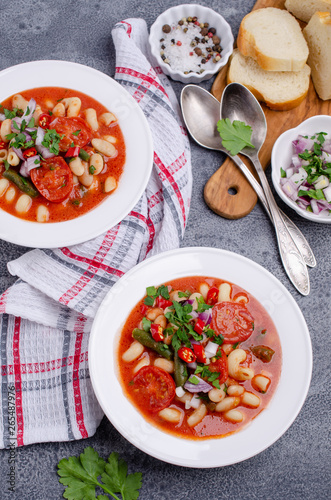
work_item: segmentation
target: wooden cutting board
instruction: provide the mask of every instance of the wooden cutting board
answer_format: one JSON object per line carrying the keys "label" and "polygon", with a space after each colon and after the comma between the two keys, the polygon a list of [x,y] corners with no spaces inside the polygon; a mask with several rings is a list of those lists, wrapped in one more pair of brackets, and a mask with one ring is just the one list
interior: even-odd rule
{"label": "wooden cutting board", "polygon": [[[215,172],[205,185],[204,192],[204,197],[207,204],[214,212],[226,218],[237,219],[246,216],[254,207],[257,201],[257,196],[244,177],[231,159],[227,158],[220,168]],[[297,107],[288,111],[273,111],[263,104],[261,104],[266,116],[268,130],[266,140],[260,151],[260,160],[264,170],[270,163],[271,153],[273,145],[277,138],[285,131],[296,126],[308,117],[320,114],[331,114],[331,101],[322,101],[317,95],[311,82],[307,98]],[[212,86],[211,92],[219,101],[226,85],[227,65],[218,74]],[[285,0],[258,0],[252,10],[267,7],[284,8]],[[241,155],[242,159],[249,168],[255,174],[249,160]]]}

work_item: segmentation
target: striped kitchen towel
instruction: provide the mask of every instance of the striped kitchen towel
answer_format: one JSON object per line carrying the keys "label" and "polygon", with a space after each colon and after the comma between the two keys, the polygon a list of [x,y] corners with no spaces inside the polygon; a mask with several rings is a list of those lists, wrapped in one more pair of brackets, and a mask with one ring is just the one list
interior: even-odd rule
{"label": "striped kitchen towel", "polygon": [[178,103],[169,82],[150,56],[146,23],[140,19],[129,19],[115,25],[112,33],[116,51],[116,79],[137,101],[148,120],[154,142],[154,163],[152,173],[145,192],[134,208],[119,224],[93,240],[67,248],[33,250],[8,264],[9,272],[19,278],[0,298],[0,350],[1,366],[0,389],[0,449],[39,442],[75,440],[93,435],[103,415],[92,389],[88,367],[88,341],[93,318],[102,300],[115,282],[137,263],[150,256],[179,246],[186,226],[190,202],[192,180],[189,142],[180,115]]}

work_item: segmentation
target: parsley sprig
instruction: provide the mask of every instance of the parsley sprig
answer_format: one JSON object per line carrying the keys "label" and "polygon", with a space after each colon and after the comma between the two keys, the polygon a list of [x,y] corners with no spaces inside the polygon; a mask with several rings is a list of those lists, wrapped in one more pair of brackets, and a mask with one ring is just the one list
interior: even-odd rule
{"label": "parsley sprig", "polygon": [[91,447],[87,447],[79,457],[72,456],[67,459],[63,459],[59,462],[58,467],[59,482],[66,487],[63,497],[69,500],[80,500],[97,498],[99,500],[105,500],[110,498],[106,495],[98,495],[96,498],[96,487],[100,488],[106,493],[116,500],[121,500],[117,493],[121,494],[122,500],[137,500],[139,496],[139,490],[142,484],[142,474],[138,473],[128,474],[127,464],[124,460],[119,458],[118,453],[113,452],[109,456],[107,462],[101,458],[97,452]]}
{"label": "parsley sprig", "polygon": [[250,126],[239,120],[234,120],[232,123],[228,117],[217,122],[217,129],[222,139],[222,144],[230,153],[233,156],[239,153],[244,147],[248,147],[255,148],[255,146],[251,143],[252,129]]}
{"label": "parsley sprig", "polygon": [[161,285],[161,286],[157,288],[153,286],[147,287],[146,292],[147,296],[144,301],[144,304],[149,306],[153,306],[156,298],[161,295],[164,299],[169,300],[170,297],[168,289],[165,285]]}

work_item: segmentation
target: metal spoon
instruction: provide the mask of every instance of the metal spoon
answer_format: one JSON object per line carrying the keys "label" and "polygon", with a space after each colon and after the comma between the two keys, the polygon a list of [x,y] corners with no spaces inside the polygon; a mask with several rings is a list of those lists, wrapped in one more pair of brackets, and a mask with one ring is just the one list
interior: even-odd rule
{"label": "metal spoon", "polygon": [[309,277],[307,268],[301,254],[292,238],[276,203],[258,156],[259,151],[265,140],[267,128],[265,116],[259,103],[250,91],[242,85],[237,83],[228,84],[223,93],[220,107],[221,111],[221,118],[228,118],[232,121],[237,120],[244,122],[252,127],[252,136],[251,141],[255,148],[245,147],[241,152],[251,160],[258,174],[269,208],[274,223],[280,255],[286,272],[289,278],[298,291],[304,295],[308,295],[310,290]]}
{"label": "metal spoon", "polygon": [[[244,163],[239,156],[230,156],[228,151],[222,146],[222,142],[216,126],[220,116],[220,103],[210,92],[196,85],[188,85],[183,88],[181,95],[181,105],[184,121],[193,139],[200,145],[208,149],[221,151],[229,155],[234,162],[245,176],[255,191],[267,212],[273,223],[273,221],[265,195],[261,186]],[[312,251],[307,241],[301,232],[293,222],[289,219],[285,213],[281,212],[284,220],[289,230],[307,265],[314,268],[316,261]]]}

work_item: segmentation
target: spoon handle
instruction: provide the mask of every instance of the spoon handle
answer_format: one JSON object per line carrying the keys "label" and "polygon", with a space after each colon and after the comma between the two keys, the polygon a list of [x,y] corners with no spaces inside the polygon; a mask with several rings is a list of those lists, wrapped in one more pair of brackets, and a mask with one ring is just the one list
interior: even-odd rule
{"label": "spoon handle", "polygon": [[310,290],[309,275],[304,261],[296,245],[293,240],[289,231],[280,213],[277,205],[275,201],[268,182],[257,155],[253,155],[251,159],[259,176],[273,220],[277,238],[278,245],[282,262],[285,270],[290,280],[297,290],[303,295],[308,295]]}
{"label": "spoon handle", "polygon": [[[279,212],[290,234],[302,256],[306,264],[311,267],[316,267],[316,260],[312,250],[308,242],[300,230],[286,214],[279,209]],[[238,167],[249,182],[259,198],[263,205],[272,222],[273,220],[263,189],[252,173],[238,155],[231,156],[231,158]]]}

